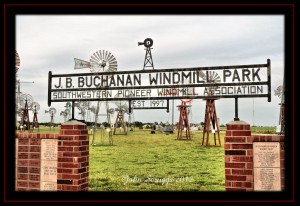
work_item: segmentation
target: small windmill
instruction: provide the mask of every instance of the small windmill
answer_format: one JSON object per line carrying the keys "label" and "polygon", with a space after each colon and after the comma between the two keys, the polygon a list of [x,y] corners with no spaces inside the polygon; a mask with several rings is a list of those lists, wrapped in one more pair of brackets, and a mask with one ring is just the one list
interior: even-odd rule
{"label": "small windmill", "polygon": [[68,118],[70,114],[70,110],[66,108],[64,111],[61,111],[60,116],[63,116],[64,118],[64,122],[68,121]]}
{"label": "small windmill", "polygon": [[20,96],[20,105],[22,110],[23,110],[22,114],[21,121],[20,129],[23,130],[28,130],[30,129],[30,125],[29,114],[28,110],[31,109],[33,102],[33,97],[31,95],[27,94],[23,94],[21,95]]}
{"label": "small windmill", "polygon": [[39,132],[39,126],[38,121],[37,114],[40,109],[40,107],[39,103],[35,102],[32,103],[32,108],[31,108],[34,114],[32,125],[32,128],[35,129],[37,128]]}
{"label": "small windmill", "polygon": [[53,107],[52,106],[49,110],[45,110],[45,113],[49,113],[51,118],[49,126],[50,126],[50,130],[53,129],[54,129],[54,116],[56,113],[56,109]]}
{"label": "small windmill", "polygon": [[[209,146],[209,141],[210,125],[212,125],[212,127],[211,131],[214,135],[214,141],[215,145],[217,145],[216,138],[216,133],[217,131],[219,146],[221,146],[219,130],[219,125],[217,115],[216,113],[215,102],[218,98],[214,98],[213,96],[215,91],[218,87],[217,85],[211,85],[213,86],[206,87],[205,90],[207,93],[206,103],[204,124],[203,132],[202,145],[204,145],[205,137],[206,134],[206,139],[205,146]],[[211,84],[219,83],[221,80],[219,75],[214,71],[206,71],[206,75],[201,74],[202,78],[204,77],[206,83]]]}

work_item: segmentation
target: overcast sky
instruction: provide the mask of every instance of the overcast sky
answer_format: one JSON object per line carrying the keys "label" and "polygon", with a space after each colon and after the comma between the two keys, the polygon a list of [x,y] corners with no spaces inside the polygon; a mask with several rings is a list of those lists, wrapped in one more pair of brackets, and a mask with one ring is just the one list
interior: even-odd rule
{"label": "overcast sky", "polygon": [[[252,125],[263,126],[277,126],[279,121],[280,99],[274,95],[274,91],[278,86],[283,84],[284,58],[284,16],[276,15],[80,15],[17,15],[16,20],[16,49],[20,57],[20,68],[16,77],[22,82],[29,82],[34,81],[34,83],[21,83],[21,92],[31,94],[36,102],[40,104],[41,108],[38,115],[39,122],[45,122],[50,121],[50,115],[44,112],[49,109],[47,102],[48,72],[55,74],[88,73],[90,69],[74,70],[74,57],[88,61],[94,52],[105,49],[114,55],[118,63],[118,71],[139,70],[143,69],[145,51],[143,46],[138,46],[138,42],[142,42],[147,38],[152,38],[154,43],[151,51],[155,69],[161,69],[187,67],[222,66],[248,64],[267,64],[267,59],[271,59],[271,69],[272,101],[268,103],[267,98],[239,98],[239,118]],[[172,112],[167,113],[166,110],[134,110],[134,120],[145,122],[172,122]],[[222,125],[234,120],[234,99],[221,99],[216,101],[216,111]],[[205,101],[199,99],[192,102],[192,111],[190,117],[190,122],[199,123],[204,121]],[[54,102],[51,106],[56,108],[57,112],[54,121],[63,123],[64,119],[59,113],[65,109],[65,103]],[[178,121],[179,115],[177,108],[175,108],[174,117],[174,123]],[[75,117],[80,118],[77,109]],[[105,121],[104,117],[100,117],[100,122]],[[175,100],[175,105],[179,105],[179,100]],[[30,120],[34,116],[30,111]]]}

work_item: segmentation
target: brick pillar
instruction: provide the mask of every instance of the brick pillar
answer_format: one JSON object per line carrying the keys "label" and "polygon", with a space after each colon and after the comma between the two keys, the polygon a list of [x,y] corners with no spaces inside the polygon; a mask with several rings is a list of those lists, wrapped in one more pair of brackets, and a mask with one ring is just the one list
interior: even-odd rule
{"label": "brick pillar", "polygon": [[253,139],[251,135],[250,125],[243,121],[233,121],[227,124],[227,128],[226,135],[224,140],[225,160],[225,187],[226,191],[253,191],[253,147],[252,143]]}
{"label": "brick pillar", "polygon": [[60,134],[58,138],[58,157],[57,180],[57,191],[88,191],[88,182],[89,160],[89,142],[87,126],[84,123],[74,120],[63,123],[61,126]]}

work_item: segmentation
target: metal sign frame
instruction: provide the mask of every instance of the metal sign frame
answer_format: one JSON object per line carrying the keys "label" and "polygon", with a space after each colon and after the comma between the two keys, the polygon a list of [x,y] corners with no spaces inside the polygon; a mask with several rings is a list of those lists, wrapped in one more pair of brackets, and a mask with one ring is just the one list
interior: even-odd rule
{"label": "metal sign frame", "polygon": [[[151,97],[135,97],[129,96],[121,98],[109,97],[111,98],[96,98],[92,99],[90,98],[86,99],[82,98],[80,101],[112,101],[121,100],[125,101],[138,100],[158,100],[165,99],[163,100],[178,99],[195,99],[218,98],[236,98],[236,109],[237,107],[237,98],[262,97],[267,97],[269,103],[271,100],[271,62],[269,58],[266,64],[237,65],[229,66],[202,67],[182,68],[163,69],[151,70],[118,71],[112,72],[85,73],[67,74],[53,74],[49,70],[48,81],[48,106],[51,106],[52,102],[78,101],[77,99],[72,99],[68,98],[62,99],[51,99],[52,92],[69,92],[96,91],[122,90],[145,89],[152,89],[175,88],[187,88],[194,87],[194,88],[203,87],[235,86],[265,85],[268,87],[266,94],[258,94],[232,95],[228,94],[224,95],[217,95],[213,94],[208,96],[207,95],[189,96],[179,96],[171,95],[167,96]],[[181,72],[195,72],[215,70],[227,70],[250,69],[250,68],[254,69],[255,68],[267,68],[267,81],[251,82],[228,82],[214,83],[199,81],[197,83],[181,84],[173,84],[138,86],[112,86],[114,87],[105,86],[89,88],[74,88],[74,86],[71,88],[59,88],[60,84],[56,88],[52,88],[52,79],[55,78],[85,77],[92,76],[96,76],[99,78],[102,76],[113,76],[135,74],[142,74],[146,73],[150,74],[155,73],[163,73],[172,72],[176,73]]]}

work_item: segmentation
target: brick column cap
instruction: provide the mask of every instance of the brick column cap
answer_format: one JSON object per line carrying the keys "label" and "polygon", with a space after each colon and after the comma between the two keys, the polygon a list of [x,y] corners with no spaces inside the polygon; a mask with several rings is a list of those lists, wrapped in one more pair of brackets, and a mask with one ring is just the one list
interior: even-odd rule
{"label": "brick column cap", "polygon": [[75,120],[70,120],[68,121],[63,123],[62,125],[87,125],[79,121]]}
{"label": "brick column cap", "polygon": [[226,124],[227,125],[251,125],[246,122],[242,120],[238,120],[240,121],[232,121]]}

